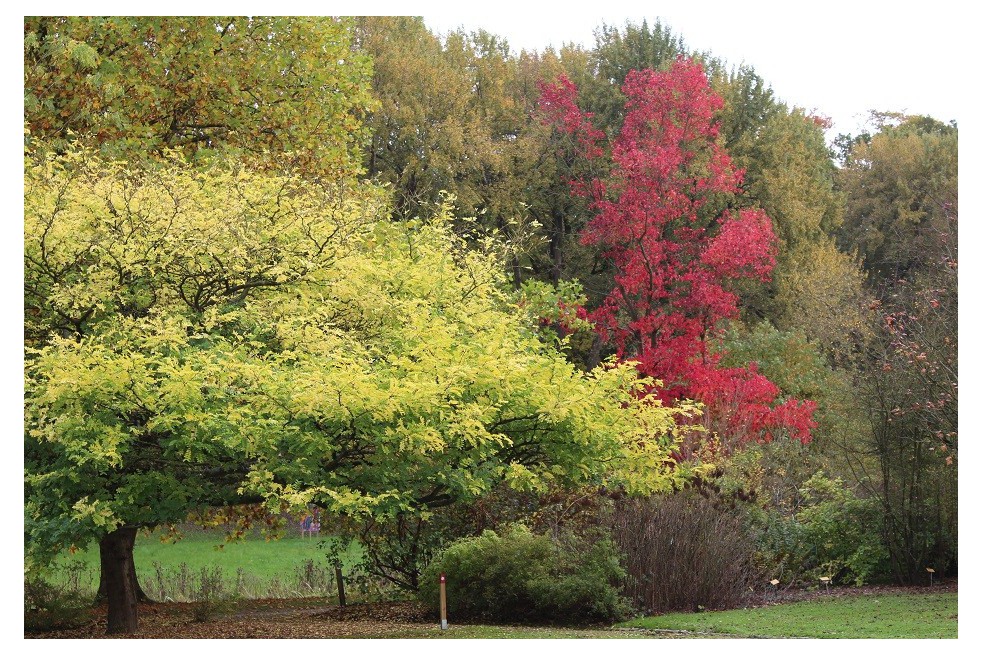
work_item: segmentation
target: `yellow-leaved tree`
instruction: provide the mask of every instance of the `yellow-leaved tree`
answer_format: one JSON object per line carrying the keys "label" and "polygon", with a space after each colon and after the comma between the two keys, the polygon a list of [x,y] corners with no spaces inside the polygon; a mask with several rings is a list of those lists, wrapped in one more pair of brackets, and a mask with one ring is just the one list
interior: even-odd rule
{"label": "yellow-leaved tree", "polygon": [[315,184],[288,176],[259,175],[234,166],[195,168],[177,159],[166,165],[135,171],[78,150],[58,159],[28,159],[25,166],[25,327],[26,341],[25,524],[31,561],[42,563],[64,547],[99,540],[112,554],[109,573],[109,632],[133,632],[137,626],[132,549],[137,528],[180,521],[194,510],[224,504],[264,502],[273,508],[314,503],[337,514],[383,521],[479,496],[501,480],[528,490],[548,484],[610,484],[641,492],[665,489],[681,472],[672,459],[677,412],[646,398],[632,366],[611,366],[584,374],[538,337],[534,321],[507,292],[498,246],[469,250],[452,233],[448,206],[432,219],[390,223],[379,189],[358,183]]}

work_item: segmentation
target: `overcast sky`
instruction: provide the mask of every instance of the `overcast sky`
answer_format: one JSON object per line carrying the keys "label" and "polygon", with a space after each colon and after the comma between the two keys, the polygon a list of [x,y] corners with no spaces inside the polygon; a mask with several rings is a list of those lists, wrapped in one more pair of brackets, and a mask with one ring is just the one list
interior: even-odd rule
{"label": "overcast sky", "polygon": [[506,38],[513,50],[537,49],[570,41],[592,46],[594,29],[602,23],[621,27],[625,21],[660,20],[686,41],[689,49],[708,50],[732,65],[749,63],[783,101],[833,118],[833,132],[854,132],[872,109],[928,114],[942,121],[963,120],[966,88],[975,84],[965,79],[968,23],[974,24],[976,11],[947,0],[913,3],[827,0],[818,2],[722,2],[711,0],[684,2],[634,2],[613,0],[597,3],[601,11],[573,10],[573,3],[515,3],[510,1],[481,4],[483,13],[444,3],[420,3],[427,26],[441,33],[462,25],[469,30],[482,28]]}

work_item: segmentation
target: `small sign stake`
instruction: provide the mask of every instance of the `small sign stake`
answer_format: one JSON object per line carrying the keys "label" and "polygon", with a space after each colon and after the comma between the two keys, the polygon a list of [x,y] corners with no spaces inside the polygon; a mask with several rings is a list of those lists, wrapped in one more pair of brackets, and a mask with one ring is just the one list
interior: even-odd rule
{"label": "small sign stake", "polygon": [[440,627],[442,631],[448,629],[447,612],[446,589],[446,575],[441,571],[440,578],[440,614],[441,622]]}

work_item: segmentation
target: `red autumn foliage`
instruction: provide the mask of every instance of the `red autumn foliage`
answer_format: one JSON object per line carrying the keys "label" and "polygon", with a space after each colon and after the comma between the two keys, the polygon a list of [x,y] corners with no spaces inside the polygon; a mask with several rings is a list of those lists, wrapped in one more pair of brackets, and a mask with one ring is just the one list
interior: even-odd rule
{"label": "red autumn foliage", "polygon": [[[603,339],[615,343],[619,358],[637,361],[640,372],[665,383],[653,391],[666,403],[689,397],[704,403],[708,425],[729,443],[742,443],[749,439],[770,440],[779,430],[804,442],[810,441],[815,403],[789,400],[778,404],[779,388],[754,368],[721,368],[719,350],[709,347],[720,340],[725,320],[738,317],[738,298],[730,284],[739,279],[767,281],[773,268],[776,241],[771,222],[762,209],[711,212],[712,200],[739,192],[743,171],[736,169],[717,139],[719,127],[714,115],[722,108],[722,99],[710,89],[702,66],[682,57],[667,71],[631,71],[622,89],[627,98],[624,124],[611,149],[611,173],[605,181],[571,181],[573,192],[588,195],[595,215],[581,234],[582,243],[600,247],[615,267],[614,287],[589,317]],[[563,77],[555,84],[542,86],[542,119],[562,133],[575,137],[585,158],[601,157],[601,132],[589,123],[590,116],[577,108],[575,85]]]}
{"label": "red autumn foliage", "polygon": [[580,149],[580,154],[587,158],[603,156],[603,150],[599,143],[605,135],[602,131],[595,128],[589,122],[592,114],[582,112],[576,104],[576,87],[564,74],[553,85],[539,84],[540,95],[538,105],[543,121],[562,134],[573,137]]}

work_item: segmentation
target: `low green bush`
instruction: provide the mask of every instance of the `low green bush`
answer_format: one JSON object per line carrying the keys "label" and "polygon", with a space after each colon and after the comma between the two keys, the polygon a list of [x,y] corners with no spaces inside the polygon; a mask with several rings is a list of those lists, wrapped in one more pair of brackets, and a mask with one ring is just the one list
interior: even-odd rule
{"label": "low green bush", "polygon": [[883,520],[882,509],[875,499],[859,498],[838,479],[830,479],[819,472],[804,485],[802,491],[807,505],[795,517],[803,527],[803,538],[812,551],[814,571],[858,586],[889,574],[889,554],[883,542]]}
{"label": "low green bush", "polygon": [[439,577],[441,572],[446,573],[448,614],[454,620],[477,620],[489,622],[599,623],[615,621],[629,615],[629,606],[619,593],[619,586],[625,576],[615,549],[609,538],[599,538],[592,541],[566,534],[556,542],[548,536],[532,534],[524,525],[516,524],[503,529],[500,534],[489,529],[479,536],[459,539],[437,555],[422,574],[419,597],[435,611],[439,606]]}
{"label": "low green bush", "polygon": [[560,549],[561,568],[558,575],[548,575],[533,581],[530,585],[532,596],[538,611],[542,617],[553,622],[577,624],[612,622],[630,615],[630,604],[621,596],[620,588],[625,576],[614,544],[608,539],[604,539],[581,551],[575,548]]}
{"label": "low green bush", "polygon": [[860,498],[839,479],[829,479],[820,470],[801,487],[803,505],[795,514],[788,516],[765,512],[758,513],[759,537],[758,556],[783,581],[814,581],[824,575],[838,582],[859,586],[889,576],[889,554],[884,544],[882,511],[875,500]]}
{"label": "low green bush", "polygon": [[91,605],[91,598],[86,598],[76,591],[65,586],[52,584],[35,572],[25,573],[24,593],[24,627],[26,632],[44,632],[78,627],[88,622],[90,618],[88,610]]}

